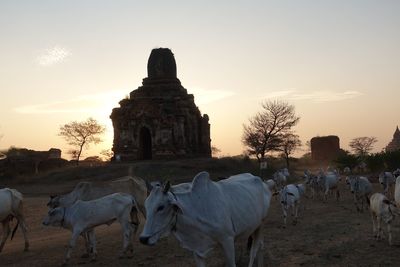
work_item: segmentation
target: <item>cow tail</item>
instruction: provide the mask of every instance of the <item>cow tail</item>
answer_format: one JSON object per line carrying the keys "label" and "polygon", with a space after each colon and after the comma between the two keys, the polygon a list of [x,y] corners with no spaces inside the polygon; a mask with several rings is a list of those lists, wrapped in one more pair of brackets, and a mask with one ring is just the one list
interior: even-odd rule
{"label": "cow tail", "polygon": [[17,223],[12,232],[11,236],[11,240],[12,240],[19,225],[19,220],[17,220]]}

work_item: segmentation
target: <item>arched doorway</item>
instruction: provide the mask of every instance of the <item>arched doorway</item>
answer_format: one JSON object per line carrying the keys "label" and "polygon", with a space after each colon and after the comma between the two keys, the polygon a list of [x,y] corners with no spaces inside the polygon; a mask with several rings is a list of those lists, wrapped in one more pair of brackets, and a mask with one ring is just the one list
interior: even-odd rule
{"label": "arched doorway", "polygon": [[139,153],[138,158],[143,160],[152,159],[152,142],[150,130],[146,127],[142,127],[140,131],[139,140]]}

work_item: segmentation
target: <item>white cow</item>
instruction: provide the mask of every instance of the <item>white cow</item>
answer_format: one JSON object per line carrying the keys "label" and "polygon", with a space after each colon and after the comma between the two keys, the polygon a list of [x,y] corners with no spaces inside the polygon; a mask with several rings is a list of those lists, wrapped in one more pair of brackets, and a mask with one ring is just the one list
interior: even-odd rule
{"label": "white cow", "polygon": [[339,175],[333,172],[327,172],[326,174],[321,171],[320,172],[317,179],[318,183],[318,184],[322,186],[324,193],[324,198],[326,202],[329,191],[335,191],[336,195],[336,199],[339,200],[340,194],[338,186],[338,183],[340,179]]}
{"label": "white cow", "polygon": [[[373,233],[377,239],[383,238],[383,231],[381,227],[381,221],[383,220],[387,225],[388,236],[389,245],[393,244],[392,243],[391,224],[395,217],[396,216],[400,215],[400,211],[396,205],[396,204],[388,200],[386,196],[380,193],[374,193],[369,200],[371,216],[373,225]],[[376,229],[375,220],[377,221],[377,227]]]}
{"label": "white cow", "polygon": [[73,190],[69,193],[61,195],[55,196],[51,196],[50,200],[47,204],[49,208],[62,207],[67,207],[73,204],[78,200],[91,200],[95,199],[114,193],[126,193],[132,195],[135,199],[137,203],[139,211],[145,216],[145,212],[144,203],[147,196],[147,189],[146,184],[144,180],[138,177],[126,176],[110,182],[81,182],[77,184]]}
{"label": "white cow", "polygon": [[85,201],[78,200],[72,205],[68,207],[58,207],[50,210],[44,220],[42,224],[61,227],[71,230],[72,234],[64,261],[64,264],[67,264],[70,258],[72,250],[75,247],[77,239],[82,233],[88,233],[90,245],[90,250],[92,253],[92,260],[95,260],[97,255],[96,244],[94,233],[94,228],[103,224],[111,225],[115,220],[121,224],[123,236],[123,249],[120,257],[125,256],[128,249],[132,252],[133,248],[133,236],[138,225],[137,208],[136,201],[131,195],[123,193],[114,193],[95,200]]}
{"label": "white cow", "polygon": [[[276,171],[273,175],[273,180],[275,181],[276,185],[277,188],[280,189],[284,186],[285,186],[288,176],[289,177],[287,169],[285,168],[286,169]],[[287,171],[282,171],[285,170]]]}
{"label": "white cow", "polygon": [[2,223],[3,231],[2,239],[0,245],[0,253],[4,246],[7,239],[11,232],[10,227],[10,222],[13,218],[17,218],[17,224],[13,230],[11,238],[12,239],[20,223],[22,232],[24,237],[25,243],[25,251],[28,251],[29,247],[29,242],[27,236],[27,229],[23,212],[23,197],[21,193],[14,189],[4,188],[0,190],[0,222]]}
{"label": "white cow", "polygon": [[396,178],[395,189],[395,193],[394,198],[397,205],[398,206],[400,207],[400,176]]}
{"label": "white cow", "polygon": [[[369,180],[365,177],[362,177],[354,176],[349,178],[349,180],[350,190],[354,197],[354,203],[358,212],[362,212],[364,209],[364,201],[367,208],[367,205],[369,196],[372,192],[372,186]],[[361,201],[361,208],[359,208],[359,204]]]}
{"label": "white cow", "polygon": [[287,213],[290,208],[292,208],[292,216],[294,216],[293,224],[297,223],[298,214],[298,210],[300,202],[300,198],[301,192],[300,194],[298,186],[293,184],[289,184],[282,188],[279,192],[280,200],[282,208],[284,224],[284,226],[286,226],[287,218]]}
{"label": "white cow", "polygon": [[236,266],[234,242],[236,238],[242,237],[246,238],[251,237],[251,245],[249,266],[252,266],[256,257],[259,266],[263,266],[262,259],[263,238],[262,233],[262,224],[267,215],[270,204],[271,193],[267,185],[258,177],[247,173],[239,174],[217,182],[210,180],[208,172],[201,172],[195,176],[190,187],[185,184],[183,188],[179,184],[170,188],[169,181],[163,186],[154,186],[145,203],[147,218],[140,240],[143,244],[150,245],[156,244],[160,237],[169,235],[171,231],[185,249],[192,251],[198,267],[205,266],[205,258],[208,252],[218,243],[223,249],[228,267]]}
{"label": "white cow", "polygon": [[321,184],[318,181],[318,177],[314,175],[308,170],[304,171],[305,183],[311,190],[311,195],[312,199],[315,199],[316,196],[320,194],[320,191],[321,193],[323,189]]}
{"label": "white cow", "polygon": [[382,186],[384,190],[384,194],[388,196],[389,197],[391,197],[393,193],[393,187],[395,182],[395,178],[393,174],[390,172],[383,172],[379,174],[379,182]]}
{"label": "white cow", "polygon": [[268,185],[268,186],[270,190],[270,191],[274,192],[272,191],[276,191],[276,184],[274,180],[273,179],[269,179],[264,182]]}

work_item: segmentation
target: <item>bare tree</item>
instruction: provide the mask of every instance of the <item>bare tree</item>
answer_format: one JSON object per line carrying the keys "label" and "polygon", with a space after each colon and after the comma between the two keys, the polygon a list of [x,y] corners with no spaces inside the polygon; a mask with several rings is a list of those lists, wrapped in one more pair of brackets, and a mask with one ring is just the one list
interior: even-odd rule
{"label": "bare tree", "polygon": [[99,124],[94,118],[89,118],[85,121],[81,122],[74,121],[61,126],[60,129],[59,136],[62,136],[68,143],[70,145],[74,146],[74,148],[70,150],[70,153],[74,159],[76,159],[78,164],[83,148],[89,148],[90,143],[97,144],[103,140],[98,136],[105,133],[105,127]]}
{"label": "bare tree", "polygon": [[298,135],[292,133],[288,133],[284,135],[282,139],[282,143],[280,149],[281,152],[286,161],[286,165],[288,169],[289,167],[290,156],[302,145],[301,140],[300,140]]}
{"label": "bare tree", "polygon": [[212,155],[215,156],[221,152],[221,150],[215,146],[212,146],[211,149]]}
{"label": "bare tree", "polygon": [[254,117],[250,118],[248,125],[243,125],[244,131],[242,139],[243,144],[246,146],[248,154],[256,156],[259,162],[265,158],[267,152],[275,151],[279,151],[279,147],[281,146],[284,135],[289,132],[291,128],[297,124],[300,118],[296,116],[294,106],[282,101],[266,101],[262,103],[262,111],[257,113]]}
{"label": "bare tree", "polygon": [[349,145],[355,154],[359,156],[367,156],[372,149],[373,149],[373,145],[377,142],[377,139],[374,137],[359,137],[352,139]]}
{"label": "bare tree", "polygon": [[104,155],[104,160],[107,161],[111,161],[112,158],[114,154],[113,151],[112,151],[109,149],[104,149],[106,150],[102,150],[100,153],[103,157]]}

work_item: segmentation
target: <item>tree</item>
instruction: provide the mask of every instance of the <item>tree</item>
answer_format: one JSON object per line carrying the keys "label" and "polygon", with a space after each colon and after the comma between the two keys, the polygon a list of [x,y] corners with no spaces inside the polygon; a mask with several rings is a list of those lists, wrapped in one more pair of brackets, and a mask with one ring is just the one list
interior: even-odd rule
{"label": "tree", "polygon": [[373,145],[377,142],[377,139],[374,137],[359,137],[352,139],[349,145],[355,154],[362,157],[367,156],[372,149],[373,149]]}
{"label": "tree", "polygon": [[282,154],[286,161],[286,165],[288,169],[289,167],[289,163],[290,155],[291,155],[302,145],[301,140],[300,140],[298,135],[292,133],[288,133],[283,136],[282,141],[281,147],[279,149],[282,153]]}
{"label": "tree", "polygon": [[267,152],[278,151],[282,144],[283,136],[289,132],[291,128],[297,124],[300,118],[295,115],[294,106],[282,101],[266,101],[262,103],[262,111],[257,113],[255,116],[250,118],[248,125],[243,125],[244,131],[242,139],[243,144],[247,147],[247,154],[256,156],[259,162],[265,158]]}
{"label": "tree", "polygon": [[61,126],[60,131],[58,135],[63,137],[68,143],[70,145],[74,146],[74,148],[70,150],[73,158],[77,160],[78,165],[83,148],[89,148],[89,144],[98,144],[103,140],[98,136],[105,133],[105,127],[99,124],[94,118],[89,118],[85,121],[81,122],[74,121]]}
{"label": "tree", "polygon": [[102,150],[100,153],[103,157],[104,155],[104,160],[107,161],[111,161],[112,158],[114,154],[113,151],[112,151],[109,149],[104,149],[106,150]]}

